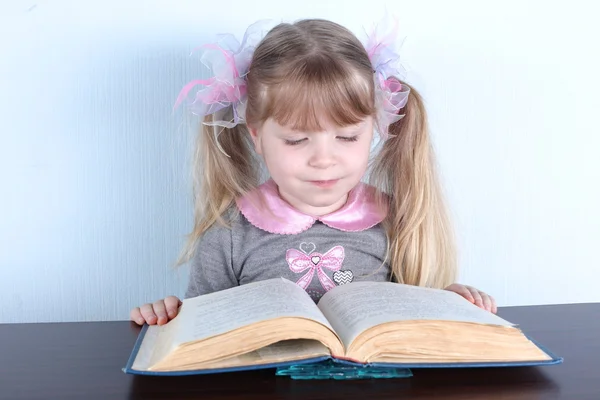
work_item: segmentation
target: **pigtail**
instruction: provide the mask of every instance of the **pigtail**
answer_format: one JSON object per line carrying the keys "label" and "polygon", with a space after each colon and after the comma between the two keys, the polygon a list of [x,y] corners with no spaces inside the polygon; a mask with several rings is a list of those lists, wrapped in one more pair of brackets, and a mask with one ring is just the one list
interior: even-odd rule
{"label": "pigtail", "polygon": [[223,218],[229,210],[235,210],[234,203],[236,198],[243,196],[258,185],[259,162],[253,149],[247,126],[243,124],[239,124],[231,128],[225,128],[221,126],[212,126],[213,115],[207,115],[197,136],[193,159],[194,225],[177,265],[183,264],[188,261],[193,255],[197,241],[208,229],[216,223],[228,226],[230,221]]}
{"label": "pigtail", "polygon": [[373,184],[388,193],[389,213],[384,223],[388,238],[388,260],[392,269],[393,279],[398,282],[412,285],[443,288],[454,282],[456,277],[456,253],[453,235],[435,168],[435,159],[429,136],[426,112],[422,98],[416,90],[402,82],[411,89],[406,106],[400,112],[406,116],[389,126],[390,138],[385,142],[375,161],[371,177]]}

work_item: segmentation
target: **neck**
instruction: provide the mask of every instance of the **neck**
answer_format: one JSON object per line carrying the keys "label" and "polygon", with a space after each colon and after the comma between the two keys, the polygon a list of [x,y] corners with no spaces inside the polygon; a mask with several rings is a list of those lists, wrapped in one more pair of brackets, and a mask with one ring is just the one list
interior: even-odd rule
{"label": "neck", "polygon": [[299,201],[299,200],[278,189],[279,196],[297,210],[307,215],[314,217],[320,217],[329,214],[338,210],[346,204],[348,197],[347,193],[341,198],[333,204],[325,206],[312,206]]}

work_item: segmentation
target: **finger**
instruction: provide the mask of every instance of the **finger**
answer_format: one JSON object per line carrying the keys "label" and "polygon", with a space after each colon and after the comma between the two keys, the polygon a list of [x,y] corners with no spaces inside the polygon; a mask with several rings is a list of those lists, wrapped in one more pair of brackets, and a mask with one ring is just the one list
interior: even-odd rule
{"label": "finger", "polygon": [[497,304],[495,299],[491,296],[489,296],[491,303],[491,312],[495,314],[497,313]]}
{"label": "finger", "polygon": [[155,313],[157,317],[157,323],[158,325],[162,325],[168,322],[168,319],[166,310],[165,305],[163,300],[160,300],[153,303],[154,314]]}
{"label": "finger", "polygon": [[146,322],[145,321],[141,314],[140,309],[141,308],[137,307],[133,309],[132,309],[130,313],[130,318],[131,320],[136,322],[138,325],[142,325]]}
{"label": "finger", "polygon": [[165,298],[164,302],[167,314],[169,318],[170,319],[174,318],[177,314],[178,310],[179,305],[180,306],[181,302],[177,297],[173,296],[168,296],[170,297]]}
{"label": "finger", "polygon": [[152,304],[144,304],[140,309],[142,316],[149,325],[152,325],[157,323],[157,317],[155,313],[154,312]]}
{"label": "finger", "polygon": [[470,287],[468,287],[469,290],[474,300],[474,304],[478,306],[483,308],[483,302],[480,294],[478,290],[474,288]]}
{"label": "finger", "polygon": [[453,291],[466,299],[471,302],[474,302],[474,299],[471,293],[467,288],[466,286],[458,284],[454,284],[450,286],[447,289]]}
{"label": "finger", "polygon": [[482,299],[483,306],[485,310],[491,312],[492,306],[491,300],[489,295],[483,292],[480,292],[480,295]]}

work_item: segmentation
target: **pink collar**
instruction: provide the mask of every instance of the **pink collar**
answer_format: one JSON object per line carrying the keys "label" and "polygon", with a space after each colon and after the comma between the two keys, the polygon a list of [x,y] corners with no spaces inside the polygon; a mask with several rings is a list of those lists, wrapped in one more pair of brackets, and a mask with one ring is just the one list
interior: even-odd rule
{"label": "pink collar", "polygon": [[[387,210],[382,212],[377,206],[375,198],[376,191],[374,187],[361,182],[349,194],[348,199],[344,206],[338,210],[320,217],[316,217],[300,212],[280,197],[277,186],[273,180],[269,179],[255,190],[236,201],[238,207],[246,219],[252,224],[258,228],[271,233],[280,234],[295,234],[308,230],[316,221],[320,221],[328,226],[342,231],[351,232],[363,231],[376,225],[385,219]],[[261,202],[261,195],[265,202]]]}

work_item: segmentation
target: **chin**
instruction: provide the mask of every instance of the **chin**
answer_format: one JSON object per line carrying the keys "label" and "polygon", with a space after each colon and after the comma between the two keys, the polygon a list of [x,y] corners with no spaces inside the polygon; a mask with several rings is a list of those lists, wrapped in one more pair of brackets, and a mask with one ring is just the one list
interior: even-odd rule
{"label": "chin", "polygon": [[304,203],[309,205],[312,207],[329,207],[337,203],[344,195],[335,195],[331,194],[329,195],[315,196],[305,199],[301,199]]}

